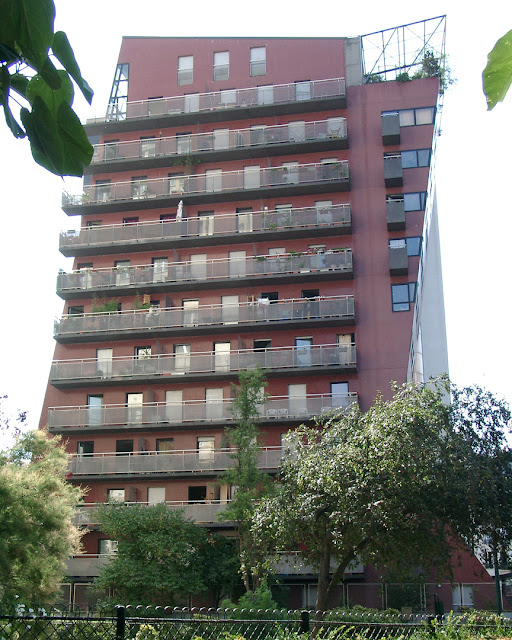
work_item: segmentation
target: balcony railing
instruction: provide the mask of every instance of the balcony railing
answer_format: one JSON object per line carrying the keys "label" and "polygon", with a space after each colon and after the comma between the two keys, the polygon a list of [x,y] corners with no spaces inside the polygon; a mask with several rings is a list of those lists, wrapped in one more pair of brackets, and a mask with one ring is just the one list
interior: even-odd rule
{"label": "balcony railing", "polygon": [[60,321],[55,322],[54,335],[57,340],[73,336],[78,338],[89,334],[100,335],[107,333],[124,334],[136,332],[148,335],[152,333],[179,331],[183,329],[200,328],[208,330],[214,327],[292,321],[335,318],[341,321],[350,321],[355,317],[354,296],[334,296],[309,299],[302,298],[279,301],[271,305],[267,299],[233,305],[205,305],[194,308],[181,307],[175,308],[154,308],[113,313],[90,313],[82,315],[69,314],[62,317]]}
{"label": "balcony railing", "polygon": [[159,157],[177,157],[195,154],[204,154],[264,146],[324,141],[330,139],[346,140],[347,136],[346,118],[339,117],[334,120],[327,120],[252,128],[184,135],[160,138],[151,138],[95,145],[92,163],[106,163],[128,160],[143,160]]}
{"label": "balcony railing", "polygon": [[195,282],[222,281],[227,280],[280,275],[285,274],[337,271],[350,274],[353,268],[352,261],[352,252],[349,248],[337,251],[327,251],[323,253],[292,253],[277,255],[250,256],[231,259],[227,258],[199,261],[164,263],[160,262],[150,265],[131,266],[100,269],[89,269],[76,271],[72,273],[59,273],[57,280],[57,293],[94,290],[134,290],[145,286],[151,289],[166,289],[168,285]]}
{"label": "balcony railing", "polygon": [[[233,456],[237,452],[232,449],[221,449],[204,451],[190,450],[167,452],[148,451],[121,455],[116,453],[102,453],[91,455],[78,455],[70,460],[69,471],[74,476],[86,475],[90,476],[101,475],[152,474],[174,474],[202,472],[213,472],[218,473],[234,466]],[[277,470],[282,456],[282,451],[281,447],[260,448],[256,467],[263,470]]]}
{"label": "balcony railing", "polygon": [[354,370],[356,366],[356,349],[354,344],[341,345],[332,344],[270,348],[260,352],[249,349],[212,352],[163,354],[141,357],[115,357],[111,359],[87,359],[54,361],[51,368],[50,377],[51,382],[56,385],[72,382],[77,383],[85,382],[106,383],[111,381],[144,380],[159,382],[165,381],[167,376],[182,376],[199,375],[230,376],[240,371],[258,367],[276,372],[294,369],[308,371],[317,367],[331,367]]}
{"label": "balcony railing", "polygon": [[265,210],[261,211],[187,218],[180,220],[150,222],[125,225],[120,224],[85,227],[77,231],[65,231],[60,234],[60,249],[70,255],[77,249],[90,249],[107,245],[138,245],[162,243],[174,240],[205,238],[209,236],[235,235],[244,236],[278,231],[287,232],[301,228],[332,228],[336,233],[340,227],[351,227],[351,210],[349,204],[337,204],[320,208],[311,207],[290,209],[285,211]]}
{"label": "balcony railing", "polygon": [[73,195],[63,191],[62,204],[64,208],[77,207],[90,204],[103,206],[107,203],[122,202],[131,202],[140,206],[142,201],[161,198],[167,199],[190,195],[202,195],[231,192],[252,192],[268,188],[310,184],[343,182],[348,184],[349,178],[348,161],[344,160],[330,163],[314,163],[285,167],[281,166],[271,167],[250,167],[251,170],[221,171],[201,174],[179,175],[150,179],[144,179],[113,183],[103,183],[86,186],[82,194]]}
{"label": "balcony railing", "polygon": [[[192,520],[198,523],[213,523],[218,522],[218,514],[225,510],[228,502],[219,500],[212,500],[207,502],[168,501],[164,503],[169,509],[180,510],[184,511],[184,517]],[[86,503],[78,506],[73,517],[73,524],[80,526],[92,526],[100,524],[97,515],[97,508],[102,505],[98,503]],[[125,502],[124,506],[148,506],[148,503],[136,502]]]}
{"label": "balcony railing", "polygon": [[[174,404],[158,403],[146,403],[139,406],[113,405],[105,405],[100,407],[88,406],[53,407],[48,410],[48,425],[51,430],[65,429],[74,427],[96,429],[125,426],[128,430],[142,429],[151,425],[158,425],[165,427],[190,423],[206,422],[214,424],[229,423],[233,422],[232,405],[231,400],[224,400],[215,403],[200,401],[186,401]],[[270,397],[260,409],[261,421],[275,421],[304,420],[327,413],[347,408],[359,400],[356,392],[346,394],[311,394],[299,397],[278,396]]]}
{"label": "balcony railing", "polygon": [[95,117],[87,120],[87,124],[142,118],[152,118],[165,115],[171,116],[180,114],[237,108],[245,108],[276,104],[311,101],[345,96],[345,78],[340,78],[310,81],[308,86],[304,82],[238,89],[230,89],[221,91],[178,96],[148,100],[134,101],[126,103],[122,106],[116,105],[111,105],[106,116]]}

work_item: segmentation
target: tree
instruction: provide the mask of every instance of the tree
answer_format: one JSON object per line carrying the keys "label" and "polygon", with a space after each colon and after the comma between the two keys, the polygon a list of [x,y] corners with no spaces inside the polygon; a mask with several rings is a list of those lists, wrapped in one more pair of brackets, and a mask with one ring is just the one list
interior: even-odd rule
{"label": "tree", "polygon": [[507,441],[512,429],[511,413],[506,402],[497,398],[490,392],[475,385],[461,389],[452,387],[452,417],[455,427],[462,437],[467,447],[466,453],[468,493],[467,504],[471,517],[472,547],[485,543],[491,550],[496,577],[498,613],[501,613],[501,604],[498,556],[506,556],[512,542],[512,450]]}
{"label": "tree", "polygon": [[219,479],[219,483],[230,485],[237,488],[231,501],[221,515],[223,520],[235,521],[242,578],[246,592],[254,591],[262,586],[266,572],[265,566],[266,554],[265,546],[258,545],[251,528],[255,502],[270,489],[270,477],[259,470],[258,465],[260,436],[259,427],[261,406],[266,402],[265,388],[267,384],[263,371],[258,369],[243,371],[239,374],[239,385],[234,387],[234,397],[231,410],[236,425],[226,430],[226,436],[229,443],[236,451],[231,456],[234,463],[233,467],[225,472]]}
{"label": "tree", "polygon": [[70,485],[66,480],[68,456],[57,438],[49,439],[44,432],[34,431],[19,436],[13,447],[0,453],[0,601],[8,604],[14,600],[48,602],[56,592],[65,572],[65,560],[79,549],[80,532],[72,523],[74,508],[80,498],[80,490]]}
{"label": "tree", "polygon": [[104,589],[114,589],[118,598],[126,603],[171,605],[178,598],[196,595],[211,589],[218,600],[223,595],[222,583],[229,588],[236,576],[237,567],[233,560],[233,550],[216,535],[211,535],[191,521],[184,518],[182,511],[171,510],[163,504],[150,506],[136,505],[128,507],[113,503],[98,508],[98,517],[101,524],[101,530],[118,543],[116,554],[102,570],[95,584]]}
{"label": "tree", "polygon": [[[54,32],[55,7],[53,0],[0,0],[0,105],[2,105],[7,125],[16,138],[28,137],[34,160],[49,171],[58,175],[82,176],[84,167],[88,165],[92,157],[93,149],[77,116],[72,108],[74,93],[72,78],[87,101],[91,104],[93,92],[82,76],[66,34],[62,31]],[[20,100],[25,105],[20,108],[21,125],[14,116],[11,107],[12,100],[20,105]],[[56,69],[52,58],[60,63],[64,69]]]}
{"label": "tree", "polygon": [[[443,386],[425,387],[413,383],[394,388],[394,397],[388,402],[379,397],[373,406],[363,415],[356,406],[346,413],[341,413],[312,428],[302,427],[290,435],[290,447],[283,457],[279,482],[275,494],[261,501],[254,516],[253,536],[270,539],[277,550],[296,550],[319,571],[316,610],[326,610],[336,587],[350,563],[359,558],[365,563],[405,570],[421,565],[448,571],[457,534],[467,532],[468,524],[461,497],[465,490],[463,469],[459,461],[459,439],[452,429],[449,408],[442,403]],[[331,564],[334,560],[335,567],[331,575]]]}
{"label": "tree", "polygon": [[492,110],[499,101],[503,101],[512,82],[512,29],[498,40],[489,54],[487,64],[482,74],[483,86],[483,90],[486,97],[488,110]]}

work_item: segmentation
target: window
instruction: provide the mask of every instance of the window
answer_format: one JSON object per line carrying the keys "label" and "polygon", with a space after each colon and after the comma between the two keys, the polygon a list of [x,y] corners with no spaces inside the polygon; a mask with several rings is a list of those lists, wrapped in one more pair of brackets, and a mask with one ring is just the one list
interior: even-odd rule
{"label": "window", "polygon": [[415,211],[424,210],[425,208],[427,193],[425,192],[415,192],[411,193],[407,193],[403,194],[404,206],[404,211]]}
{"label": "window", "polygon": [[183,324],[186,326],[194,326],[198,324],[199,320],[198,314],[199,300],[197,299],[185,299],[182,301],[183,311]]}
{"label": "window", "polygon": [[174,451],[174,438],[156,438],[156,449],[157,453],[168,453]]}
{"label": "window", "polygon": [[177,373],[183,374],[190,369],[190,344],[183,344],[179,345],[174,345],[175,369],[176,374]]}
{"label": "window", "polygon": [[207,488],[206,486],[188,486],[188,502],[206,502]]}
{"label": "window", "polygon": [[99,539],[98,542],[98,555],[111,555],[116,553],[117,551],[118,542],[114,540],[108,539]]}
{"label": "window", "polygon": [[102,424],[102,417],[103,395],[87,395],[87,426],[96,426]]}
{"label": "window", "polygon": [[143,414],[143,393],[126,393],[127,417],[127,424],[138,424],[142,422]]}
{"label": "window", "polygon": [[229,149],[230,143],[230,129],[214,129],[213,132],[213,146],[214,150],[220,150]]}
{"label": "window", "polygon": [[205,187],[206,191],[215,192],[222,190],[222,169],[213,169],[205,171],[205,175],[206,183]]}
{"label": "window", "polygon": [[216,81],[225,80],[229,79],[229,51],[223,51],[214,53],[213,58],[213,80]]}
{"label": "window", "polygon": [[407,168],[428,167],[430,162],[431,149],[418,149],[418,150],[402,151],[401,154],[402,164],[402,168]]}
{"label": "window", "polygon": [[107,502],[124,502],[125,500],[125,490],[123,489],[107,489],[106,494]]}
{"label": "window", "polygon": [[184,173],[177,173],[168,175],[169,179],[169,194],[179,194],[183,193],[184,189]]}
{"label": "window", "polygon": [[347,406],[347,400],[349,389],[348,382],[339,382],[335,383],[331,383],[331,406],[334,408]]}
{"label": "window", "polygon": [[311,86],[310,81],[296,81],[295,84],[295,99],[298,101],[307,100],[311,99]]}
{"label": "window", "polygon": [[110,188],[111,188],[111,179],[105,179],[103,180],[97,180],[95,183],[95,198],[97,201],[104,202],[110,200],[111,194]]}
{"label": "window", "polygon": [[237,233],[248,233],[252,232],[253,228],[252,211],[252,206],[247,208],[237,208]]}
{"label": "window", "polygon": [[244,183],[244,189],[251,189],[260,187],[260,166],[245,166],[244,169],[243,179]]}
{"label": "window", "polygon": [[198,458],[200,463],[206,463],[204,464],[212,463],[214,459],[215,440],[214,436],[206,436],[202,437],[197,437],[197,444]]}
{"label": "window", "polygon": [[331,138],[340,138],[344,136],[344,119],[340,117],[332,117],[326,119],[327,136]]}
{"label": "window", "polygon": [[263,352],[267,349],[271,348],[271,340],[269,339],[256,339],[254,340],[253,341],[253,351],[258,352]]}
{"label": "window", "polygon": [[68,306],[68,307],[67,311],[68,315],[83,315],[84,311],[84,306],[82,305],[76,305],[74,306]]}
{"label": "window", "polygon": [[237,91],[233,89],[220,90],[220,103],[224,105],[236,104],[237,100]]}
{"label": "window", "polygon": [[127,218],[123,218],[123,226],[129,226],[133,225],[138,224],[139,220],[139,218],[137,217],[129,217]]}
{"label": "window", "polygon": [[266,74],[266,47],[254,47],[250,49],[250,76],[262,76]]}
{"label": "window", "polygon": [[125,286],[130,284],[130,260],[115,260],[114,266],[116,271],[115,276],[116,280],[115,282],[116,286]]}
{"label": "window", "polygon": [[102,220],[90,220],[86,222],[86,226],[88,229],[96,227],[101,227],[102,225]]}
{"label": "window", "polygon": [[308,337],[303,338],[295,338],[295,346],[296,364],[299,366],[311,366],[311,348],[313,344],[313,339]]}
{"label": "window", "polygon": [[168,275],[168,257],[162,257],[158,258],[152,258],[153,274],[153,282],[166,282]]}
{"label": "window", "polygon": [[191,151],[191,133],[189,132],[176,133],[176,150],[177,154],[189,154]]}
{"label": "window", "polygon": [[203,212],[198,212],[198,232],[199,236],[204,236],[213,235],[214,231],[214,211],[205,211]]}
{"label": "window", "polygon": [[94,454],[94,441],[79,441],[77,444],[77,456],[86,456]]}
{"label": "window", "polygon": [[118,151],[119,147],[118,148],[119,139],[113,139],[111,140],[105,141],[104,146],[104,159],[105,161],[117,159],[118,155]]}
{"label": "window", "polygon": [[133,452],[133,440],[116,440],[116,455],[127,455]]}
{"label": "window", "polygon": [[148,194],[148,189],[147,176],[141,176],[137,177],[132,177],[131,188],[131,194],[133,199],[139,199],[146,198]]}
{"label": "window", "polygon": [[178,85],[183,85],[192,84],[193,80],[193,56],[179,56],[178,59]]}
{"label": "window", "polygon": [[151,346],[137,346],[135,347],[134,348],[134,354],[136,359],[147,359],[151,358],[152,353],[151,352]]}
{"label": "window", "polygon": [[389,239],[389,247],[392,248],[407,247],[407,254],[409,257],[414,256],[420,256],[421,237],[417,237],[410,237],[398,239]]}
{"label": "window", "polygon": [[163,503],[165,503],[165,487],[149,487],[147,493],[147,499],[148,505],[153,505]]}
{"label": "window", "polygon": [[313,299],[319,297],[320,293],[319,294],[319,289],[310,289],[308,290],[302,290],[301,297],[307,299]]}
{"label": "window", "polygon": [[278,301],[279,295],[278,297],[278,292],[263,292],[260,297],[261,299],[268,300],[270,304],[277,303]]}
{"label": "window", "polygon": [[433,124],[435,115],[435,107],[426,107],[424,108],[407,109],[395,111],[388,111],[382,112],[382,116],[389,115],[394,115],[398,113],[400,126],[401,127],[429,124]]}
{"label": "window", "polygon": [[274,100],[274,95],[273,91],[274,89],[273,85],[267,85],[263,86],[258,86],[257,89],[258,104],[261,105],[268,104],[272,104]]}
{"label": "window", "polygon": [[184,96],[184,109],[185,113],[194,112],[199,111],[199,106],[200,106],[199,102],[200,98],[199,99],[199,94],[188,94]]}
{"label": "window", "polygon": [[155,136],[149,136],[145,137],[140,137],[140,154],[142,158],[154,157],[156,154],[156,141]]}
{"label": "window", "polygon": [[392,310],[397,312],[402,311],[410,311],[410,304],[414,302],[416,290],[416,283],[407,283],[405,284],[401,284],[391,285],[392,301]]}

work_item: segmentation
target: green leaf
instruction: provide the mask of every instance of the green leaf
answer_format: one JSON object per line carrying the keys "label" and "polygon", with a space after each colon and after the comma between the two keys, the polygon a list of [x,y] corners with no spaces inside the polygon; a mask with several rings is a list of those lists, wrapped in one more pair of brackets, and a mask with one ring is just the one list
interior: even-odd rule
{"label": "green leaf", "polygon": [[52,46],[52,50],[54,54],[69,74],[75,81],[88,103],[91,104],[92,99],[94,92],[88,84],[83,78],[66,34],[62,31],[58,31],[54,35]]}
{"label": "green leaf", "polygon": [[58,74],[61,86],[57,91],[50,88],[44,78],[39,74],[34,76],[28,83],[26,90],[26,97],[32,106],[34,100],[37,96],[42,99],[56,120],[60,105],[64,103],[72,105],[74,92],[72,83],[65,70],[60,70],[55,72]]}
{"label": "green leaf", "polygon": [[15,90],[19,94],[24,97],[26,97],[26,89],[29,82],[29,78],[28,78],[22,74],[17,73],[11,75],[10,80],[11,88]]}
{"label": "green leaf", "polygon": [[497,42],[488,56],[488,61],[482,75],[483,81],[483,89],[487,100],[488,110],[492,110],[497,103],[503,100],[512,82],[512,30],[500,38]]}
{"label": "green leaf", "polygon": [[57,122],[44,102],[39,96],[35,96],[33,107],[31,112],[24,108],[22,108],[20,113],[22,122],[25,127],[31,145],[31,149],[34,160],[39,164],[51,172],[57,175],[64,175],[64,154],[63,145],[60,139]]}
{"label": "green leaf", "polygon": [[57,122],[64,149],[65,159],[65,163],[63,175],[82,176],[84,167],[90,163],[93,153],[93,148],[89,141],[81,123],[79,119],[68,103],[62,102],[59,107],[57,119]]}
{"label": "green leaf", "polygon": [[39,72],[42,67],[53,39],[53,27],[55,15],[55,8],[53,0],[0,0],[0,14],[3,18],[0,22],[0,41],[14,50],[19,51],[24,59]]}
{"label": "green leaf", "polygon": [[18,54],[12,49],[6,45],[0,42],[0,62],[4,63],[8,65],[12,64],[12,63],[17,61],[19,58]]}
{"label": "green leaf", "polygon": [[6,122],[11,131],[16,138],[22,138],[26,136],[24,131],[14,117],[9,106],[9,92],[13,77],[9,73],[7,67],[0,67],[0,102],[3,106],[4,113]]}
{"label": "green leaf", "polygon": [[39,72],[39,73],[44,79],[47,83],[52,89],[60,89],[61,85],[61,81],[62,75],[58,71],[48,56],[47,56]]}

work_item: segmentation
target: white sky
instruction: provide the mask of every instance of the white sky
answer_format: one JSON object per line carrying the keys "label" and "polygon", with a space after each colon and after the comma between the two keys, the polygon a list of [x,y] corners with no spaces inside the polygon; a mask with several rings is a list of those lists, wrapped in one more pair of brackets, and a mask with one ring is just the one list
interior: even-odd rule
{"label": "white sky", "polygon": [[[473,11],[470,3],[431,0],[427,3],[398,0],[343,3],[338,0],[325,0],[320,4],[263,0],[249,4],[231,0],[180,2],[167,0],[127,1],[86,0],[56,0],[56,28],[67,32],[83,74],[96,93],[91,109],[77,93],[75,108],[82,118],[105,111],[122,36],[354,36],[447,14],[447,54],[457,84],[446,93],[441,136],[438,146],[437,177],[450,373],[453,381],[460,385],[477,383],[512,402],[510,366],[512,351],[507,338],[512,304],[508,298],[511,254],[512,221],[510,200],[506,196],[512,181],[510,155],[512,147],[512,94],[489,114],[481,89],[481,73],[488,53],[497,39],[512,27],[512,5],[491,0]],[[71,269],[71,261],[58,252],[58,231],[75,228],[79,218],[69,218],[59,209],[63,181],[33,163],[27,141],[15,141],[7,131],[0,116],[0,140],[3,192],[0,204],[2,239],[0,255],[0,271],[2,283],[0,325],[4,355],[0,370],[0,394],[9,394],[8,407],[29,410],[28,426],[37,426],[53,352],[53,319],[61,314],[64,303],[54,294],[58,268]]]}

